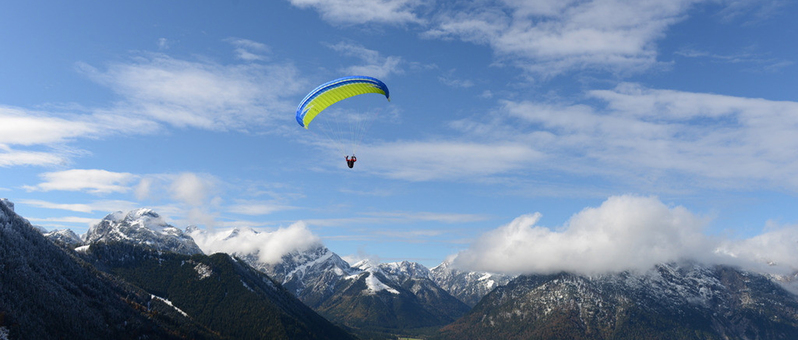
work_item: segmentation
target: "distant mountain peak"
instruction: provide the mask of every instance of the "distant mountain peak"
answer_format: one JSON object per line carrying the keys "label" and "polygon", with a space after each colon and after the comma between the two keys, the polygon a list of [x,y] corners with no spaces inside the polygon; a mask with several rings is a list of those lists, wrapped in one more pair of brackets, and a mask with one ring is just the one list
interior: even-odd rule
{"label": "distant mountain peak", "polygon": [[474,306],[483,297],[497,287],[507,284],[514,276],[484,272],[478,272],[461,270],[453,266],[451,261],[447,260],[430,270],[430,277],[441,287],[457,298],[464,302],[470,306]]}
{"label": "distant mountain peak", "polygon": [[70,229],[59,229],[43,233],[44,236],[54,242],[59,243],[73,249],[76,247],[83,245],[82,239]]}
{"label": "distant mountain peak", "polygon": [[379,272],[381,271],[380,264],[376,261],[369,259],[364,259],[357,262],[350,266],[354,269],[369,272]]}
{"label": "distant mountain peak", "polygon": [[86,244],[117,242],[122,242],[159,250],[191,255],[196,254],[202,254],[202,252],[191,237],[177,228],[169,224],[157,213],[151,209],[145,208],[139,208],[126,213],[119,211],[109,214],[99,223],[91,227],[84,238]]}

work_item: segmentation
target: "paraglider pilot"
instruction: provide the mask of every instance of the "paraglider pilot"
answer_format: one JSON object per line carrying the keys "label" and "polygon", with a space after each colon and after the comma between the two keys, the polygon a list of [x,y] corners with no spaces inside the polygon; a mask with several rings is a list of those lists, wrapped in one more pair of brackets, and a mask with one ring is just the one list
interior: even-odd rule
{"label": "paraglider pilot", "polygon": [[351,160],[348,155],[345,158],[347,162],[347,164],[349,168],[353,168],[354,164],[357,160],[356,156],[353,153]]}

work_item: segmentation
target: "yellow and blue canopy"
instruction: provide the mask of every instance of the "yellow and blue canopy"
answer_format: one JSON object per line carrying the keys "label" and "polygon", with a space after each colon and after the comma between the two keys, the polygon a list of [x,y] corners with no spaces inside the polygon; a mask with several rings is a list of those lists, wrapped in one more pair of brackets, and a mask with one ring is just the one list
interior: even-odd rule
{"label": "yellow and blue canopy", "polygon": [[375,78],[364,76],[349,76],[330,81],[319,86],[308,94],[301,102],[297,108],[296,119],[299,124],[307,129],[310,122],[322,111],[331,105],[339,101],[358,95],[368,93],[373,93],[382,94],[390,101],[389,91],[386,85],[381,81]]}

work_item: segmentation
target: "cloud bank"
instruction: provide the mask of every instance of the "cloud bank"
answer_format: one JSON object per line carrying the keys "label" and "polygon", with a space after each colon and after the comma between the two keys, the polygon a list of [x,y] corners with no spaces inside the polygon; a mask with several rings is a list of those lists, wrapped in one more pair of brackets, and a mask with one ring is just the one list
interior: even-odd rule
{"label": "cloud bank", "polygon": [[793,226],[770,231],[750,239],[740,240],[719,240],[702,233],[708,221],[680,206],[670,207],[655,197],[625,195],[610,197],[598,207],[587,208],[574,215],[562,227],[550,228],[536,225],[542,215],[538,213],[520,216],[508,224],[483,234],[465,250],[456,255],[452,265],[465,269],[507,273],[551,273],[563,271],[590,275],[631,270],[644,271],[659,263],[690,260],[713,264],[730,264],[761,272],[788,274],[798,271],[798,227]]}
{"label": "cloud bank", "polygon": [[650,268],[654,264],[695,257],[703,257],[707,242],[701,231],[705,224],[704,220],[681,207],[670,208],[654,197],[617,196],[610,198],[597,208],[587,208],[573,216],[563,227],[554,230],[536,225],[541,216],[539,213],[518,217],[510,223],[484,234],[466,250],[460,253],[454,261],[455,266],[495,272],[520,273],[549,273],[563,271],[582,273],[598,273]]}
{"label": "cloud bank", "polygon": [[285,228],[280,228],[273,231],[260,231],[250,228],[244,228],[220,231],[211,231],[196,229],[189,233],[199,247],[207,254],[211,254],[220,252],[231,254],[256,254],[261,263],[278,263],[283,256],[293,251],[301,251],[322,243],[320,238],[311,232],[303,222],[297,222]]}

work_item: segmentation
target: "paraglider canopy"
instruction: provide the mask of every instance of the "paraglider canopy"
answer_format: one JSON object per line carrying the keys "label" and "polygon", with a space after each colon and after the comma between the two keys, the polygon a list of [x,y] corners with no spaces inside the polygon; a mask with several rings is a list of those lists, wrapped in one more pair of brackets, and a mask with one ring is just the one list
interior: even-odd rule
{"label": "paraglider canopy", "polygon": [[322,84],[308,94],[300,103],[297,109],[296,115],[296,119],[299,125],[308,129],[309,125],[319,113],[331,105],[339,101],[362,94],[371,93],[383,94],[390,102],[390,95],[387,86],[381,81],[375,78],[364,76],[352,76],[341,78]]}

